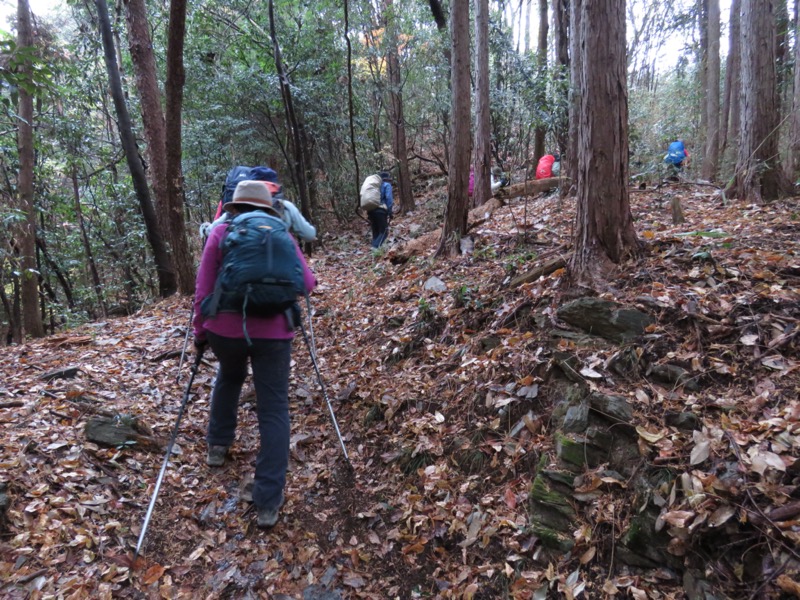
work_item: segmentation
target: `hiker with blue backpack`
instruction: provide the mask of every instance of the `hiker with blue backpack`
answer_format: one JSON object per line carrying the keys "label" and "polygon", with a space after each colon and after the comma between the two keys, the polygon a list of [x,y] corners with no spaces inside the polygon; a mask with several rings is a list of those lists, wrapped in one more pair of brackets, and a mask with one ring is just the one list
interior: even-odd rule
{"label": "hiker with blue backpack", "polygon": [[669,144],[667,153],[664,157],[664,162],[671,164],[676,174],[681,172],[685,164],[687,167],[690,161],[690,156],[684,145],[683,140],[676,140]]}
{"label": "hiker with blue backpack", "polygon": [[219,361],[219,369],[212,394],[207,435],[207,465],[214,467],[223,466],[235,438],[238,405],[242,387],[251,363],[256,396],[260,446],[256,461],[253,495],[259,527],[268,528],[276,525],[283,500],[288,463],[290,429],[288,399],[291,346],[295,327],[299,325],[298,297],[309,293],[317,283],[296,242],[273,207],[271,192],[262,181],[242,180],[224,207],[230,218],[226,225],[213,228],[205,245],[197,276],[194,306],[194,342],[200,352],[208,343]]}
{"label": "hiker with blue backpack", "polygon": [[236,166],[230,170],[226,179],[220,201],[214,219],[212,223],[203,223],[200,230],[203,238],[207,238],[211,229],[229,219],[229,215],[224,209],[225,204],[231,200],[234,191],[239,182],[248,180],[261,181],[269,188],[273,201],[273,208],[291,231],[301,242],[316,242],[317,236],[316,228],[308,222],[297,207],[284,196],[282,185],[278,182],[278,173],[269,167],[261,166],[254,167]]}
{"label": "hiker with blue backpack", "polygon": [[392,216],[393,202],[393,195],[390,172],[385,171],[368,176],[363,183],[360,192],[360,207],[366,211],[371,226],[372,236],[371,248],[378,249],[383,244],[388,235],[388,226]]}

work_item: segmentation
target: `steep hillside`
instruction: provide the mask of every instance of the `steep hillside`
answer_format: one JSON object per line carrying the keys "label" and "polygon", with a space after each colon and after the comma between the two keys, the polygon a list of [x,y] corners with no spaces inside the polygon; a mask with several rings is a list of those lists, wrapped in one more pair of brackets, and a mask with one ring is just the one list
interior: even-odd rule
{"label": "steep hillside", "polygon": [[[302,335],[295,340],[291,388],[292,450],[285,505],[278,527],[259,532],[246,487],[258,444],[251,393],[243,398],[233,460],[221,469],[206,468],[204,433],[214,370],[212,354],[202,361],[181,426],[176,453],[164,480],[142,557],[134,566],[130,559],[186,386],[193,355],[180,361],[190,306],[188,298],[162,301],[129,318],[91,324],[56,337],[0,350],[0,463],[6,503],[0,540],[0,596],[11,598],[572,598],[799,598],[800,422],[798,342],[800,311],[800,220],[796,200],[764,207],[722,202],[712,188],[675,184],[631,195],[643,255],[624,266],[599,296],[567,287],[563,265],[568,259],[574,202],[556,195],[509,199],[473,213],[467,255],[452,261],[430,259],[444,199],[438,189],[420,193],[420,210],[394,218],[389,249],[371,252],[364,224],[328,237],[310,262],[321,283],[312,298],[315,355],[353,467],[346,463]],[[89,441],[84,427],[118,417],[111,446]],[[680,201],[687,222],[672,226],[671,202]]]}

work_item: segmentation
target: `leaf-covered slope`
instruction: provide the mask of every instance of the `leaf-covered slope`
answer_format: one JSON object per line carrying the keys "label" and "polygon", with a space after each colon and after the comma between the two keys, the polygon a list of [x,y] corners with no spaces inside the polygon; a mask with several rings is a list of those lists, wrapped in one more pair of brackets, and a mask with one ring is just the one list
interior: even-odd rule
{"label": "leaf-covered slope", "polygon": [[[347,470],[303,340],[296,338],[291,388],[292,434],[291,468],[281,522],[270,532],[259,531],[245,493],[258,442],[250,392],[243,396],[237,440],[229,464],[219,470],[206,468],[204,434],[214,368],[212,356],[200,368],[139,564],[132,570],[129,560],[188,378],[187,361],[177,370],[190,310],[188,300],[163,301],[130,318],[111,320],[0,352],[0,462],[9,500],[0,547],[3,597],[62,597],[514,598],[624,595],[681,599],[706,585],[720,597],[747,597],[760,587],[773,593],[797,586],[798,447],[800,443],[797,337],[800,221],[790,203],[769,206],[723,205],[703,188],[677,186],[632,196],[637,229],[646,246],[640,259],[625,265],[601,298],[641,311],[653,322],[631,342],[606,341],[567,324],[558,309],[577,296],[565,288],[563,267],[529,283],[510,285],[528,270],[568,254],[574,202],[557,198],[512,199],[473,230],[474,251],[458,260],[433,262],[419,256],[398,264],[369,252],[364,232],[343,233],[310,261],[321,283],[313,298],[313,330],[319,365],[355,470]],[[605,457],[577,468],[564,463],[563,409],[574,394],[621,398],[632,409],[628,429],[636,455],[616,471]],[[620,559],[624,550],[633,555],[632,526],[645,508],[654,512],[668,562],[658,566],[631,566]],[[138,437],[117,448],[86,441],[84,425],[106,414],[137,417]],[[429,199],[416,214],[399,216],[393,224],[394,244],[425,236],[441,206]],[[568,540],[560,551],[537,524],[544,505],[568,516]],[[572,482],[565,496],[545,490],[542,472]],[[687,223],[671,226],[670,195],[681,199]],[[74,378],[41,378],[67,366],[80,368]],[[659,471],[665,476],[645,489],[639,481]]]}

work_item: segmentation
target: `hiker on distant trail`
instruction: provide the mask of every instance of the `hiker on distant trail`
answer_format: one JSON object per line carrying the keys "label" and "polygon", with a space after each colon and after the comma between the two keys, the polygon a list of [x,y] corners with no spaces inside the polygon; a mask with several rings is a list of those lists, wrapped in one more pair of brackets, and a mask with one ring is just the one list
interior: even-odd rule
{"label": "hiker on distant trail", "polygon": [[558,161],[559,165],[558,169],[560,173],[560,155],[547,154],[541,157],[538,162],[535,176],[536,180],[554,177],[553,168],[554,164]]}
{"label": "hiker on distant trail", "polygon": [[682,171],[684,165],[689,166],[690,160],[690,156],[684,145],[683,140],[676,140],[669,144],[667,153],[664,157],[664,162],[671,164],[675,172],[678,173]]}
{"label": "hiker on distant trail", "polygon": [[308,222],[296,206],[284,197],[282,185],[278,182],[278,173],[271,168],[263,166],[252,167],[237,166],[230,170],[223,188],[223,194],[218,206],[214,221],[209,224],[205,223],[200,227],[201,237],[207,238],[211,229],[229,218],[229,214],[224,211],[225,204],[229,202],[238,183],[245,180],[262,181],[269,189],[273,199],[273,207],[289,228],[301,241],[306,242],[316,241],[316,228]]}
{"label": "hiker on distant trail", "polygon": [[238,184],[231,199],[223,208],[232,216],[229,225],[213,228],[204,249],[197,276],[194,306],[194,343],[199,352],[209,343],[219,362],[219,369],[212,394],[207,435],[207,465],[214,467],[222,466],[235,438],[238,405],[242,386],[251,364],[256,395],[260,446],[256,462],[253,495],[259,527],[271,527],[276,524],[283,499],[288,464],[290,431],[288,393],[291,347],[295,327],[299,322],[298,293],[308,293],[315,287],[316,281],[298,246],[274,211],[270,192],[263,182],[246,180]]}
{"label": "hiker on distant trail", "polygon": [[388,236],[388,224],[392,217],[393,197],[390,172],[382,171],[377,174],[368,176],[363,183],[360,192],[360,207],[366,211],[372,230],[372,246],[375,250],[382,245]]}

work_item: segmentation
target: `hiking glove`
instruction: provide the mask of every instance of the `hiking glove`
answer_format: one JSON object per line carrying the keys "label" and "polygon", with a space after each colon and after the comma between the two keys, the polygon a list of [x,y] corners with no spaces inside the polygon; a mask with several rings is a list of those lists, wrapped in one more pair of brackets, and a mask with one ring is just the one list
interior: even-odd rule
{"label": "hiking glove", "polygon": [[198,354],[202,354],[206,349],[209,343],[207,339],[201,339],[195,338],[194,343],[195,349]]}

